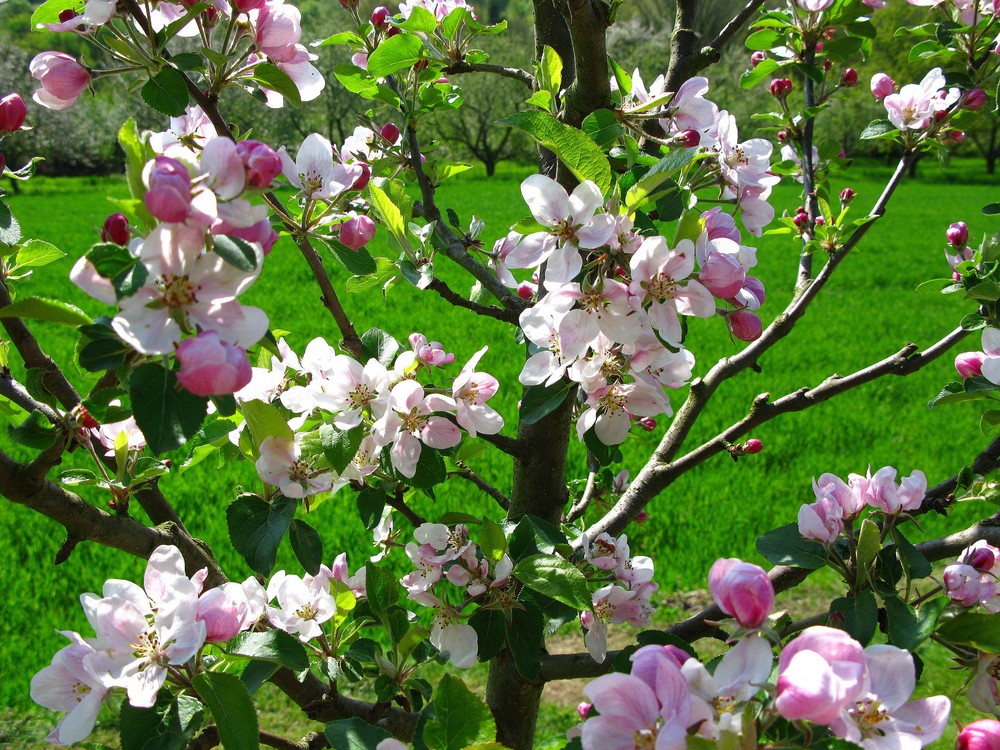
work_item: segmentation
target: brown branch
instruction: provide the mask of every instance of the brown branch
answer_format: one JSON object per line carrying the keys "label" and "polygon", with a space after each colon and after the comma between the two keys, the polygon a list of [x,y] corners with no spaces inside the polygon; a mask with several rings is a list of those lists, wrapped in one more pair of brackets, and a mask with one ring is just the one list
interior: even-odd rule
{"label": "brown branch", "polygon": [[436,278],[426,287],[438,294],[445,300],[454,306],[469,310],[479,315],[496,319],[504,322],[517,324],[518,313],[511,309],[506,309],[490,305],[484,305],[465,298],[454,291],[442,279]]}
{"label": "brown branch", "polygon": [[386,504],[396,510],[408,520],[414,527],[418,527],[426,522],[426,519],[421,516],[411,509],[406,503],[404,499],[404,491],[401,487],[395,494],[386,494]]}
{"label": "brown branch", "polygon": [[504,511],[508,511],[510,507],[510,500],[498,489],[484,480],[462,462],[456,460],[456,465],[460,470],[454,474],[470,482],[494,499],[497,503]]}
{"label": "brown branch", "polygon": [[0,373],[0,395],[7,398],[28,412],[39,411],[51,424],[56,425],[60,423],[60,417],[53,409],[46,404],[36,401],[28,392],[24,386],[14,380],[9,370],[5,369]]}
{"label": "brown branch", "polygon": [[555,0],[555,4],[565,18],[572,42],[575,65],[575,75],[563,98],[563,122],[579,129],[587,116],[596,110],[610,107],[610,79],[607,61],[606,34],[610,25],[609,8],[605,3],[594,0]]}
{"label": "brown branch", "polygon": [[443,68],[442,72],[447,75],[483,72],[494,74],[519,82],[533,90],[536,84],[535,76],[523,69],[493,64],[483,63],[472,64],[464,61],[453,63]]}

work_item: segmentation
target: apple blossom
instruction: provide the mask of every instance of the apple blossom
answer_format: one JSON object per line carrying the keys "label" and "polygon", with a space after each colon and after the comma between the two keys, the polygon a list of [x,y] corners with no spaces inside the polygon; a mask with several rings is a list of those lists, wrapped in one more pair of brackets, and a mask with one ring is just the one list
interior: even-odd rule
{"label": "apple blossom", "polygon": [[445,351],[443,346],[440,342],[434,341],[428,342],[427,338],[422,333],[414,332],[408,337],[413,353],[419,361],[427,365],[439,367],[455,362],[455,355]]}
{"label": "apple blossom", "polygon": [[730,330],[735,337],[740,340],[750,342],[757,340],[763,334],[763,325],[758,315],[752,312],[745,310],[739,310],[725,317]]}
{"label": "apple blossom", "polygon": [[1000,688],[997,683],[1000,678],[1000,655],[984,653],[979,656],[976,671],[969,685],[967,694],[969,702],[974,708],[985,713],[1000,717]]}
{"label": "apple blossom", "polygon": [[63,52],[42,52],[33,58],[30,64],[31,75],[38,80],[42,88],[34,92],[33,99],[39,104],[52,110],[64,110],[71,106],[89,85],[91,77],[90,72],[73,57]]}
{"label": "apple blossom", "polygon": [[181,385],[190,392],[203,397],[232,394],[248,384],[252,376],[251,367],[245,350],[221,340],[215,331],[203,331],[195,338],[185,339],[177,348],[176,357],[182,368],[176,377]]}
{"label": "apple blossom", "polygon": [[763,625],[773,608],[775,595],[773,586],[766,572],[758,566],[744,562],[736,558],[721,558],[714,563],[709,573],[709,585],[713,598],[723,612],[734,617],[742,628],[758,628]]}
{"label": "apple blossom", "polygon": [[480,359],[488,351],[488,347],[483,347],[464,365],[459,375],[453,380],[452,397],[456,405],[456,422],[474,438],[478,433],[487,434],[496,434],[503,428],[504,420],[494,409],[486,404],[497,392],[499,385],[498,381],[491,374],[475,371]]}
{"label": "apple blossom", "polygon": [[282,162],[284,175],[294,186],[299,188],[306,199],[311,200],[323,199],[334,200],[341,194],[350,189],[361,174],[361,168],[356,165],[345,164],[334,161],[334,152],[329,140],[314,132],[306,138],[298,149],[294,163],[283,147],[278,152]]}
{"label": "apple blossom", "polygon": [[147,172],[144,176],[148,187],[143,199],[146,207],[153,216],[162,221],[176,223],[183,222],[189,215],[192,198],[191,178],[187,167],[175,159],[160,155],[147,165]]}
{"label": "apple blossom", "polygon": [[817,497],[816,503],[801,505],[798,514],[798,527],[800,535],[804,538],[817,540],[830,545],[838,538],[844,527],[843,508],[831,496]]}
{"label": "apple blossom", "polygon": [[18,131],[23,125],[27,112],[26,106],[22,98],[16,93],[12,93],[0,98],[0,138]]}
{"label": "apple blossom", "polygon": [[954,362],[954,365],[959,375],[964,379],[975,376],[982,376],[982,367],[987,355],[983,352],[965,352],[957,355]]}
{"label": "apple blossom", "polygon": [[91,733],[108,689],[101,680],[86,668],[86,659],[95,652],[95,648],[78,634],[70,631],[59,631],[72,642],[54,654],[51,664],[32,676],[30,687],[30,698],[44,708],[67,713],[47,737],[47,741],[61,745],[69,745],[82,741]]}
{"label": "apple blossom", "polygon": [[323,632],[322,624],[332,618],[337,612],[336,602],[329,590],[329,585],[327,579],[314,579],[307,581],[296,575],[288,575],[283,571],[279,571],[272,576],[267,587],[267,601],[277,600],[277,608],[267,604],[266,611],[268,620],[277,628],[306,641],[319,637]]}
{"label": "apple blossom", "polygon": [[285,437],[269,436],[262,441],[259,447],[260,455],[255,464],[258,474],[263,481],[278,488],[284,496],[297,499],[327,492],[344,485],[332,471],[314,466],[314,460],[303,454],[300,444],[297,440]]}
{"label": "apple blossom", "polygon": [[[369,242],[376,232],[376,225],[368,216],[359,215],[355,212],[349,212],[347,221],[339,225],[339,241],[352,250],[359,250]],[[352,189],[358,189],[355,184]]]}
{"label": "apple blossom", "polygon": [[1000,750],[1000,721],[989,719],[981,719],[962,727],[956,740],[955,750]]}
{"label": "apple blossom", "polygon": [[867,670],[862,646],[843,631],[823,626],[813,626],[805,630],[781,650],[775,707],[782,716],[792,721],[804,719],[818,724],[829,725],[850,705],[863,686]]}

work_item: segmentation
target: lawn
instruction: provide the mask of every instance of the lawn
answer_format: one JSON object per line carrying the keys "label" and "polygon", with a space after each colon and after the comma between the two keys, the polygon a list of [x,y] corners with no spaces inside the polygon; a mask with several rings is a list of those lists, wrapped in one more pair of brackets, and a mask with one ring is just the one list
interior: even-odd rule
{"label": "lawn", "polygon": [[[629,535],[633,551],[653,557],[664,595],[705,587],[706,569],[721,555],[760,561],[753,547],[757,534],[794,520],[798,505],[811,500],[810,478],[828,470],[841,476],[893,464],[904,474],[921,468],[933,486],[973,459],[989,440],[979,433],[977,409],[969,404],[928,410],[925,402],[955,375],[948,355],[914,376],[883,380],[800,414],[783,417],[757,430],[765,452],[734,462],[722,454],[679,480],[649,506],[650,520]],[[908,342],[929,346],[974,308],[953,298],[915,293],[919,282],[946,275],[943,232],[951,221],[966,220],[974,238],[996,229],[995,221],[978,213],[981,206],[996,199],[997,183],[983,180],[955,181],[955,175],[977,177],[980,164],[956,164],[948,174],[932,164],[922,164],[920,178],[902,184],[886,216],[842,268],[790,336],[761,360],[761,372],[748,371],[722,388],[688,439],[691,449],[741,417],[757,393],[779,395],[820,382],[832,373],[845,374],[891,354]],[[10,542],[0,549],[4,638],[0,640],[0,705],[20,711],[29,704],[27,682],[63,643],[55,630],[87,627],[76,600],[82,591],[97,591],[106,578],[140,576],[142,564],[84,543],[58,570],[50,567],[62,540],[58,527],[19,506],[0,504],[0,525]],[[513,426],[520,391],[516,380],[523,355],[509,328],[457,309],[402,282],[384,300],[378,292],[342,296],[360,331],[378,325],[402,340],[414,329],[440,341],[463,362],[486,341],[492,347],[480,365],[500,378],[502,389],[493,403]],[[32,180],[10,203],[26,234],[48,240],[69,254],[67,261],[39,270],[24,291],[69,300],[95,315],[108,312],[67,282],[70,263],[97,240],[97,228],[111,209],[104,195],[125,196],[125,184],[115,180]],[[315,336],[338,338],[303,261],[289,241],[282,240],[265,264],[261,278],[243,300],[269,309],[272,328],[287,330],[289,343],[299,352]],[[194,534],[210,542],[231,578],[244,578],[250,571],[227,543],[224,510],[241,486],[250,490],[257,480],[245,464],[219,466],[208,460],[182,477],[169,476],[162,485]],[[527,170],[508,167],[491,180],[476,172],[445,184],[439,197],[467,223],[474,214],[486,220],[489,241],[527,213],[517,188]],[[346,549],[355,566],[369,554],[369,544],[349,493],[340,493],[309,516],[323,537],[329,558]],[[777,315],[790,295],[798,262],[795,243],[785,236],[760,240],[758,276],[768,285],[764,319]],[[696,376],[736,349],[720,319],[693,322],[687,344],[698,359]],[[420,511],[432,518],[449,510],[496,513],[468,484],[452,483]],[[856,211],[859,216],[875,202],[889,168],[865,163],[847,183],[858,193]],[[73,340],[69,331],[39,324],[39,336],[75,382],[84,385],[88,378],[72,364]],[[510,462],[492,448],[475,460],[475,469],[504,490],[510,489]],[[633,435],[624,449],[623,467],[635,474],[663,431]],[[927,535],[987,514],[982,507],[960,507],[955,520],[927,519]],[[573,720],[565,707],[579,699],[561,690],[564,702],[545,712],[555,736]],[[439,273],[455,290],[466,291],[472,281],[441,259]],[[942,657],[934,657],[933,689],[955,691]],[[778,189],[777,207],[795,209],[794,185]],[[583,451],[575,445],[571,456],[576,477],[585,474]],[[328,265],[340,290],[348,272],[331,260]],[[286,548],[277,567],[296,565]],[[578,634],[560,646],[583,648]],[[377,236],[373,252],[390,253]],[[806,595],[801,607],[819,603],[815,595]],[[979,349],[975,335],[960,347]],[[686,394],[671,394],[676,408]],[[795,594],[784,605],[796,607]]]}

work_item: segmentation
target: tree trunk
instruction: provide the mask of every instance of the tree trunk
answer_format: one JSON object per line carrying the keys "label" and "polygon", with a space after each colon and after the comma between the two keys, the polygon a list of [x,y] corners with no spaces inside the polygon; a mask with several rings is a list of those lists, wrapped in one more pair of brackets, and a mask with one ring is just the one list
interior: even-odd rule
{"label": "tree trunk", "polygon": [[487,177],[493,177],[496,171],[497,159],[490,159],[484,160],[484,163]]}

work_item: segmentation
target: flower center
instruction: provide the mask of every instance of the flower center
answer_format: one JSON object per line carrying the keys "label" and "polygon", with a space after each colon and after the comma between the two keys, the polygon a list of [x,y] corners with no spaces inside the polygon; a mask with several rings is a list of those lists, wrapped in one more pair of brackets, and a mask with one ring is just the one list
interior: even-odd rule
{"label": "flower center", "polygon": [[307,603],[295,611],[295,614],[303,620],[314,620],[318,614],[318,609],[311,603]]}
{"label": "flower center", "polygon": [[366,384],[359,384],[355,389],[351,391],[348,397],[352,408],[357,409],[363,408],[369,404],[374,396],[374,392]]}
{"label": "flower center", "polygon": [[165,664],[167,660],[166,656],[163,652],[163,648],[160,643],[158,634],[155,630],[151,629],[144,632],[136,638],[136,642],[132,644],[134,650],[133,655],[137,658],[148,660],[149,664]]}
{"label": "flower center", "polygon": [[610,413],[621,411],[625,411],[625,406],[626,400],[624,396],[618,392],[616,388],[612,388],[599,399],[599,405],[605,410]]}
{"label": "flower center", "polygon": [[414,433],[419,432],[428,419],[427,415],[418,412],[415,406],[410,412],[403,416],[403,423],[401,429],[407,432]]}
{"label": "flower center", "polygon": [[322,190],[324,182],[323,176],[315,173],[305,172],[307,173],[299,173],[299,179],[303,190],[307,195],[311,195],[316,192]]}
{"label": "flower center", "polygon": [[89,686],[79,682],[75,682],[71,688],[71,692],[73,693],[75,701],[78,703],[82,701],[83,697],[87,695],[93,689]]}
{"label": "flower center", "polygon": [[193,283],[187,275],[181,276],[174,274],[168,275],[164,274],[156,279],[155,284],[162,297],[163,304],[170,308],[180,308],[197,303],[197,293],[200,289],[200,285]]}
{"label": "flower center", "polygon": [[646,289],[649,296],[661,302],[665,300],[673,298],[678,285],[676,281],[671,277],[659,273],[656,277],[650,279],[646,284]]}
{"label": "flower center", "polygon": [[849,713],[854,719],[863,735],[883,734],[878,725],[890,719],[889,714],[876,698],[868,698],[856,702],[854,708],[849,709]]}

